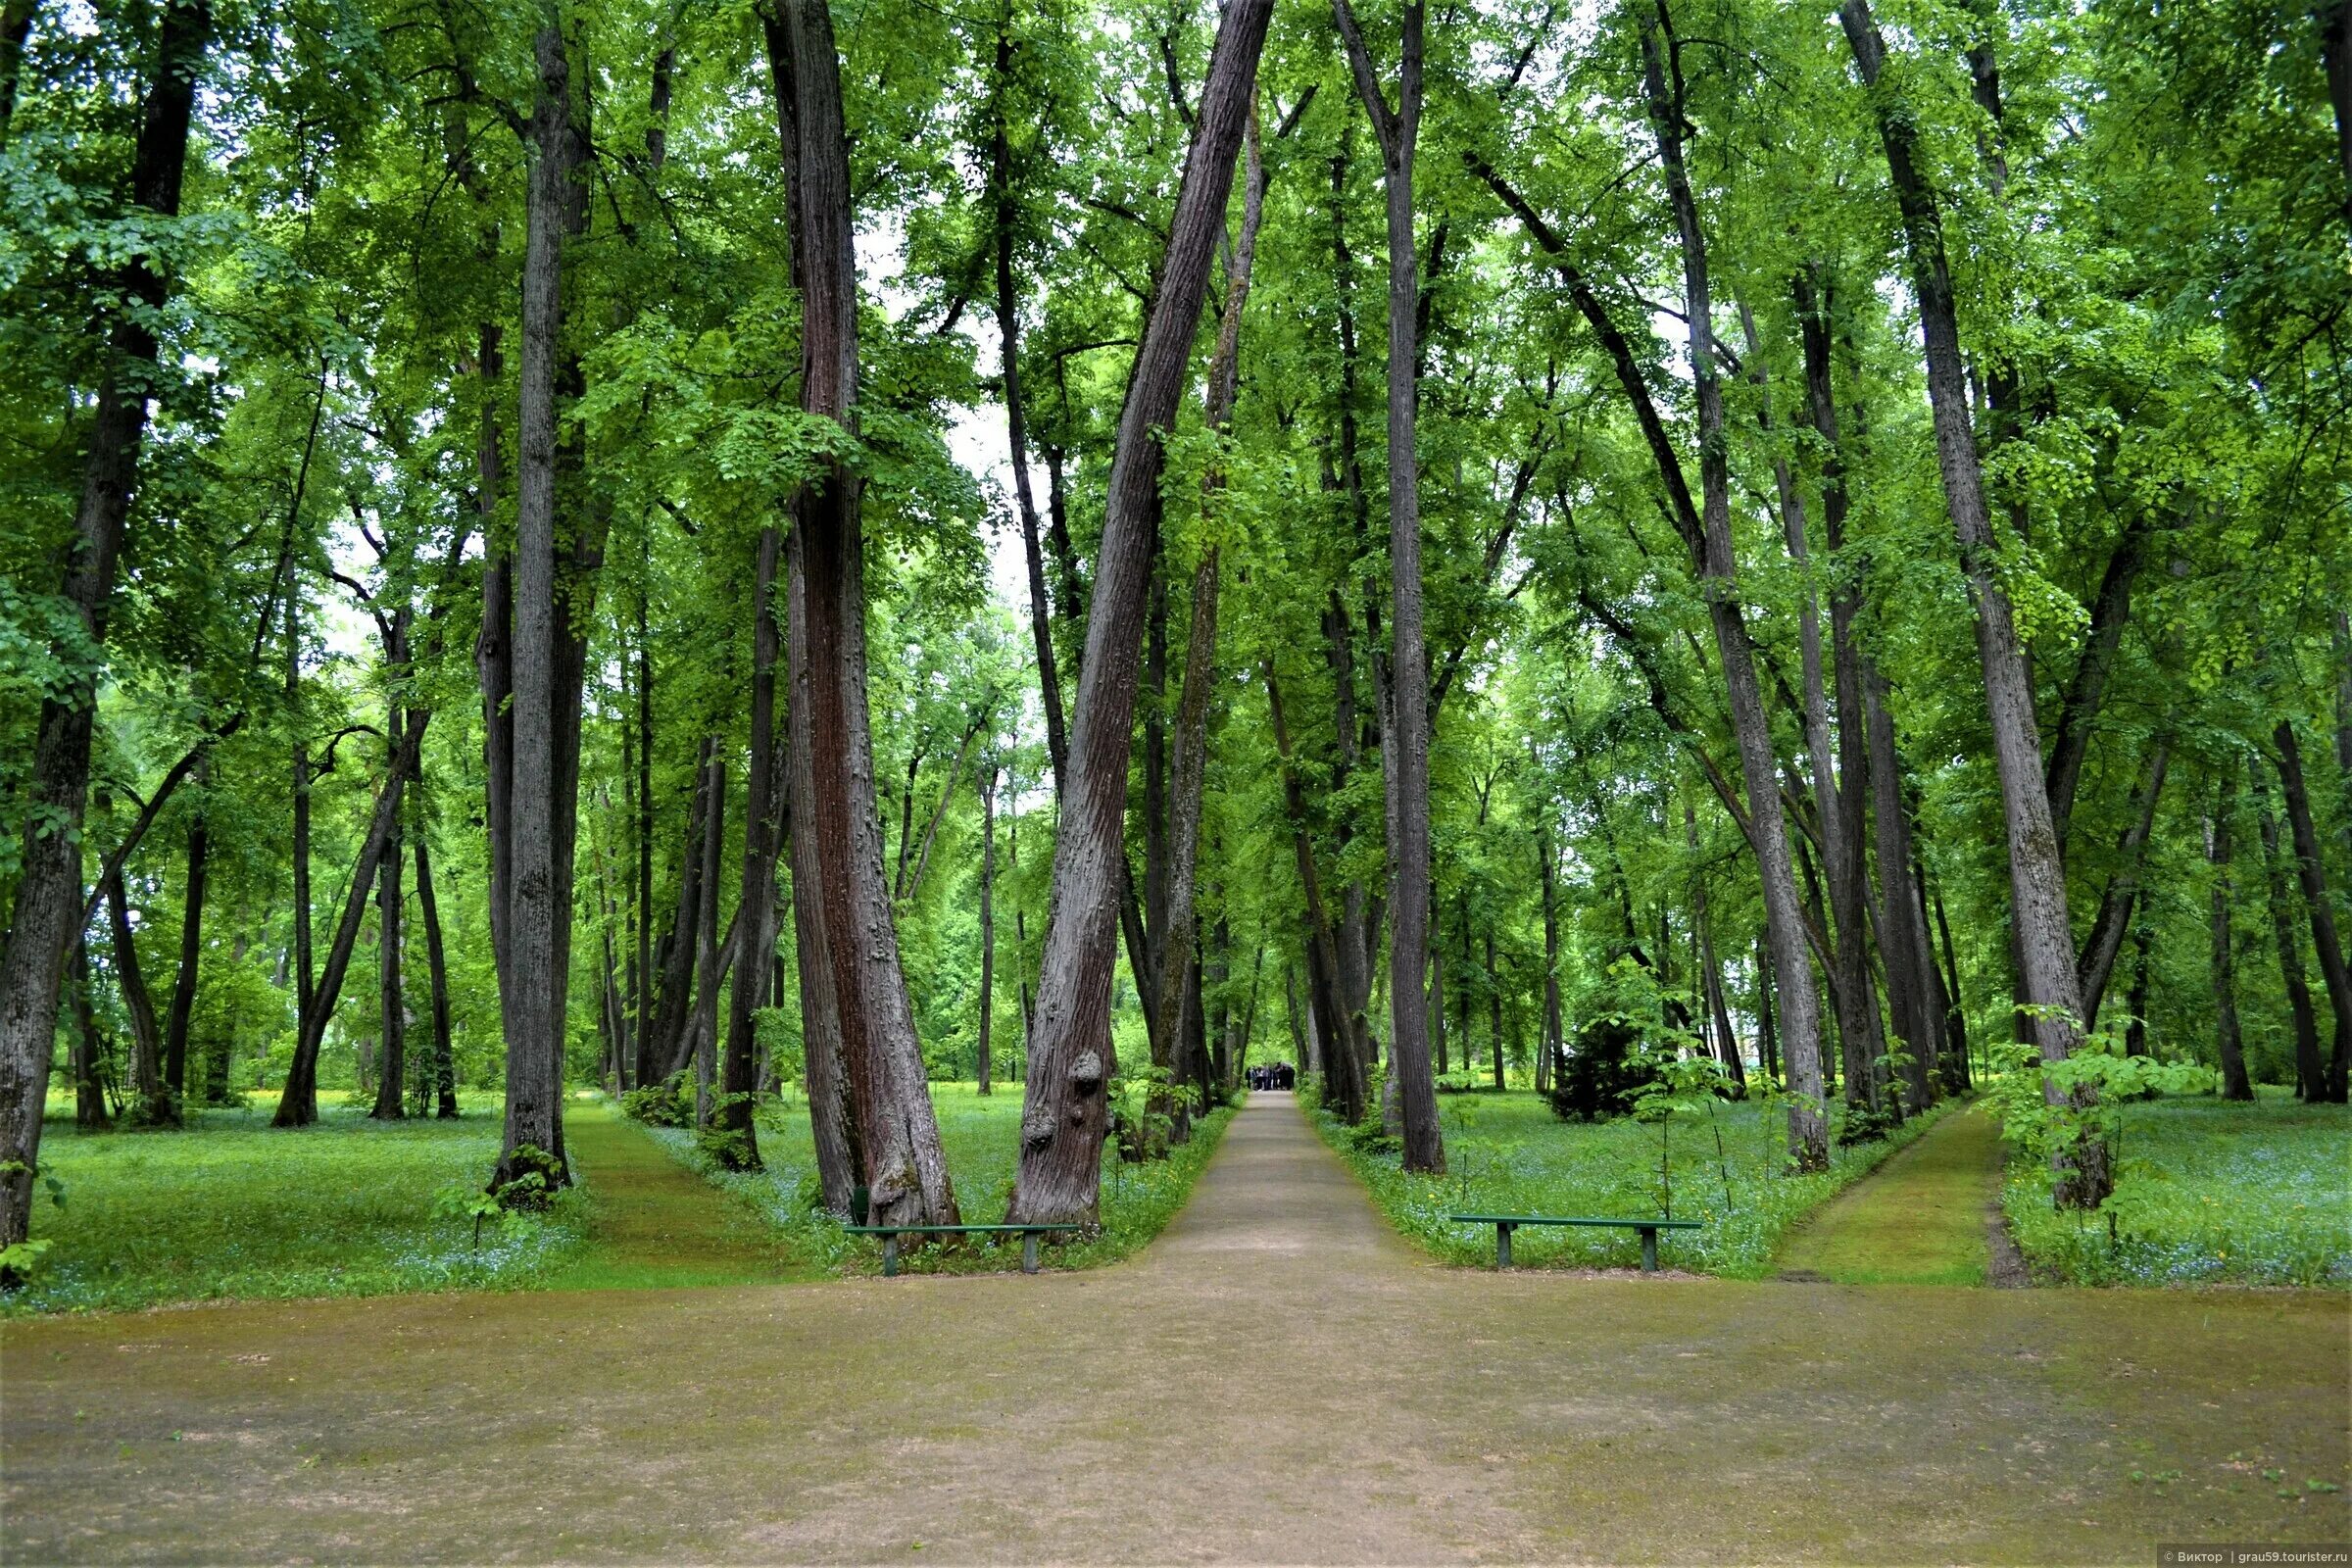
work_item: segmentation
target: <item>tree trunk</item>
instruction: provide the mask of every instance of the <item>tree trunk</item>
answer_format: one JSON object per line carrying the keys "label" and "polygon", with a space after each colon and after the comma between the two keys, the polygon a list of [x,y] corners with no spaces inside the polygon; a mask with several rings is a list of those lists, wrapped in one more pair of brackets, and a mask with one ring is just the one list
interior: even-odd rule
{"label": "tree trunk", "polygon": [[1113,457],[1080,676],[1025,1091],[1020,1160],[1009,1217],[1013,1222],[1095,1221],[1102,1145],[1108,1114],[1104,1087],[1116,1065],[1105,1057],[1121,870],[1129,749],[1137,683],[1137,634],[1150,572],[1151,529],[1163,455],[1159,436],[1171,427],[1183,386],[1271,9],[1271,0],[1233,0],[1225,13],[1199,108],[1158,288],[1133,369]]}
{"label": "tree trunk", "polygon": [[442,929],[431,879],[426,830],[420,820],[416,833],[415,852],[418,909],[426,944],[433,1038],[432,1071],[437,1119],[456,1119],[460,1113],[456,1095],[450,993]]}
{"label": "tree trunk", "polygon": [[645,587],[640,587],[636,604],[637,670],[636,680],[635,889],[633,902],[632,1012],[633,1060],[630,1064],[630,1081],[641,1088],[652,1014],[653,966],[651,925],[653,907],[655,820],[651,775],[654,741],[652,662]]}
{"label": "tree trunk", "polygon": [[571,664],[573,632],[558,545],[560,497],[559,380],[567,380],[564,343],[564,246],[587,225],[587,126],[575,122],[574,63],[561,27],[546,24],[534,38],[539,90],[532,118],[519,370],[516,511],[512,574],[512,708],[505,903],[507,931],[499,965],[506,1045],[506,1112],[494,1189],[537,1169],[552,1187],[568,1182],[562,1128],[562,1085],[567,1010],[570,856],[577,802],[568,786],[575,776],[580,713]]}
{"label": "tree trunk", "polygon": [[[1881,79],[1886,52],[1867,0],[1840,0],[1839,17],[1865,86],[1870,92],[1902,220],[1924,333],[1929,392],[1942,484],[1977,611],[1980,657],[2003,802],[2024,1002],[2051,1011],[2036,1019],[2034,1033],[2045,1063],[2064,1060],[2078,1038],[2083,1011],[2058,843],[2050,815],[2032,688],[2005,590],[1997,578],[1997,548],[1986,510],[1972,423],[1954,296],[1936,198],[1915,161],[1913,123]],[[2061,1207],[2095,1208],[2113,1188],[2105,1145],[2087,1134],[2074,1149],[2060,1152],[2056,1200]],[[2089,1102],[2089,1090],[2078,1090],[2078,1105]],[[2055,1102],[2062,1093],[2053,1082],[2047,1090]]]}
{"label": "tree trunk", "polygon": [[2253,778],[2265,858],[2267,899],[2283,986],[2288,1001],[2293,1030],[2297,1098],[2307,1102],[2324,1102],[2327,1091],[2326,1067],[2322,1054],[2315,1011],[2303,961],[2301,941],[2279,839],[2278,821],[2270,809],[2267,792],[2257,769]]}
{"label": "tree trunk", "polygon": [[[206,815],[200,808],[190,822],[187,838],[186,866],[178,961],[164,1033],[164,1080],[174,1100],[185,1101],[189,1031],[202,956],[202,927],[207,892],[210,840]],[[209,763],[200,764],[200,771],[209,775]]]}
{"label": "tree trunk", "polygon": [[[67,952],[83,920],[79,831],[85,808],[99,670],[82,650],[103,648],[125,520],[136,482],[148,402],[156,377],[157,344],[147,325],[168,300],[169,284],[141,256],[123,268],[118,279],[134,304],[112,329],[90,424],[74,538],[59,596],[73,620],[74,646],[58,652],[74,678],[42,700],[29,769],[19,800],[25,825],[10,923],[0,953],[0,1249],[26,1239]],[[209,0],[169,0],[163,9],[155,74],[148,85],[133,155],[131,204],[167,219],[177,215],[197,78],[213,28]]]}
{"label": "tree trunk", "polygon": [[[387,841],[378,862],[378,989],[383,1048],[383,1070],[370,1115],[372,1119],[395,1120],[404,1118],[407,1082],[406,1023],[402,960],[402,850],[397,822],[392,837]],[[400,727],[397,710],[387,716],[387,735],[398,752]]]}
{"label": "tree trunk", "polygon": [[1417,416],[1419,254],[1414,235],[1414,167],[1423,95],[1424,6],[1408,0],[1402,14],[1397,104],[1391,110],[1348,0],[1334,0],[1335,15],[1358,93],[1380,142],[1386,197],[1389,294],[1387,429],[1388,441],[1392,656],[1382,737],[1387,785],[1392,1076],[1401,1110],[1404,1171],[1444,1172],[1446,1157],[1431,1067],[1424,981],[1429,940],[1431,866],[1429,785],[1429,671],[1423,622]]}
{"label": "tree trunk", "polygon": [[2101,906],[2085,944],[2080,967],[2085,1023],[2095,1026],[2102,1000],[2136,903],[2141,867],[2168,769],[2170,738],[2158,737],[2145,760],[2137,795],[2135,816],[2120,838],[2117,854],[2118,867],[2103,893]]}
{"label": "tree trunk", "polygon": [[716,1123],[723,1135],[717,1158],[731,1170],[761,1169],[753,1111],[757,1083],[755,1012],[767,1002],[763,994],[774,941],[759,942],[769,930],[776,899],[778,787],[774,726],[776,668],[781,649],[773,597],[782,536],[772,522],[760,531],[756,548],[753,637],[754,650],[742,876],[738,907],[746,940],[729,1000],[728,1024]]}
{"label": "tree trunk", "polygon": [[2234,995],[2234,958],[2232,929],[2231,821],[2235,806],[2235,769],[2226,766],[2218,790],[2208,848],[2209,859],[2215,871],[2211,896],[2212,919],[2212,979],[2216,1000],[2216,1036],[2222,1074],[2224,1100],[2251,1101],[2255,1098],[2243,1057],[2239,1019]]}
{"label": "tree trunk", "polygon": [[725,751],[713,746],[707,762],[708,776],[703,793],[706,813],[702,835],[702,861],[698,876],[701,904],[696,923],[699,940],[696,958],[695,1003],[692,1023],[694,1042],[695,1122],[698,1129],[707,1129],[710,1122],[720,977],[719,889],[724,842],[724,808],[726,788]]}
{"label": "tree trunk", "polygon": [[[1155,962],[1152,1041],[1174,1041],[1184,1003],[1179,991],[1195,958],[1193,908],[1205,776],[1209,700],[1217,679],[1215,663],[1220,585],[1220,536],[1225,526],[1216,514],[1226,481],[1221,463],[1212,463],[1202,476],[1202,536],[1192,583],[1184,667],[1175,725],[1165,855],[1165,890]],[[1228,263],[1226,292],[1206,382],[1205,424],[1220,437],[1226,432],[1238,387],[1240,328],[1249,294],[1267,183],[1252,110],[1246,137],[1242,222]],[[1152,1112],[1182,1121],[1172,1097],[1155,1085]]]}
{"label": "tree trunk", "polygon": [[2109,559],[2092,607],[2088,631],[2058,714],[2045,777],[2053,830],[2062,857],[2069,843],[2072,812],[2089,744],[2130,614],[2132,590],[2142,561],[2147,524],[2144,516],[2135,515],[2126,526],[2118,546]]}
{"label": "tree trunk", "polygon": [[1325,1077],[1323,1102],[1350,1126],[1363,1120],[1366,1107],[1362,1055],[1339,998],[1339,963],[1335,938],[1314,857],[1302,786],[1293,762],[1291,742],[1278,680],[1270,664],[1265,671],[1269,708],[1307,925],[1306,956],[1310,1006],[1318,1029],[1313,1038],[1319,1065]]}
{"label": "tree trunk", "polygon": [[[796,867],[796,908],[821,903],[824,952],[802,951],[803,976],[821,963],[829,967],[874,1224],[956,1223],[957,1217],[901,962],[872,801],[872,748],[867,710],[863,542],[859,476],[837,460],[804,490],[791,543],[793,724],[812,787],[794,794]],[[848,149],[833,27],[825,0],[781,0],[783,41],[790,57],[799,223],[794,235],[803,286],[803,409],[855,432],[858,401],[858,287]]]}
{"label": "tree trunk", "polygon": [[1932,1101],[1938,1067],[1944,1089],[1955,1092],[1966,1084],[1965,1060],[1956,1069],[1949,1063],[1945,1010],[1936,1000],[1935,965],[1912,873],[1916,858],[1886,683],[1875,661],[1859,661],[1870,755],[1880,908],[1886,911],[1880,942],[1896,1028],[1908,1051],[1904,1076],[1909,1110],[1923,1110]]}
{"label": "tree trunk", "polygon": [[291,859],[294,978],[298,1020],[309,1015],[313,1007],[316,979],[311,878],[311,783],[310,762],[299,698],[299,590],[289,582],[286,612],[286,656],[285,694],[296,731],[292,760],[292,827]]}
{"label": "tree trunk", "polygon": [[82,1131],[101,1131],[112,1125],[105,1095],[105,1054],[98,1031],[93,1001],[93,981],[86,934],[76,937],[70,961],[74,970],[74,1000],[76,1024],[71,1061],[75,1091],[75,1122]]}
{"label": "tree trunk", "polygon": [[160,1032],[150,991],[144,980],[122,878],[119,872],[109,878],[104,891],[109,913],[113,962],[117,986],[131,1025],[133,1046],[133,1088],[140,1121],[177,1124],[179,1115],[176,1099],[170,1094],[162,1069]]}
{"label": "tree trunk", "polygon": [[978,781],[983,819],[982,830],[983,849],[979,893],[980,956],[979,1013],[977,1027],[976,1079],[978,1096],[989,1097],[993,1092],[993,1014],[995,956],[994,885],[996,874],[996,793],[1001,770],[994,754],[993,747],[981,764]]}
{"label": "tree trunk", "polygon": [[2291,721],[2281,719],[2274,731],[2276,765],[2279,774],[2310,928],[2335,1028],[2332,1053],[2326,1071],[2321,1099],[2328,1103],[2347,1102],[2347,1067],[2352,1064],[2352,974],[2347,973],[2345,953],[2340,943],[2321,858],[2317,832],[2304,778],[2297,740]]}
{"label": "tree trunk", "polygon": [[1729,469],[1723,399],[1712,336],[1708,263],[1695,201],[1683,164],[1680,52],[1663,1],[1642,21],[1647,105],[1681,239],[1690,328],[1690,353],[1699,411],[1701,508],[1694,515],[1671,450],[1657,452],[1675,483],[1678,518],[1701,577],[1725,675],[1735,735],[1739,743],[1765,905],[1767,935],[1777,976],[1792,1077],[1788,1126],[1792,1155],[1799,1170],[1824,1169],[1828,1160],[1827,1125],[1818,1067],[1819,1025],[1785,821],[1778,805],[1777,760],[1740,605],[1729,512]]}

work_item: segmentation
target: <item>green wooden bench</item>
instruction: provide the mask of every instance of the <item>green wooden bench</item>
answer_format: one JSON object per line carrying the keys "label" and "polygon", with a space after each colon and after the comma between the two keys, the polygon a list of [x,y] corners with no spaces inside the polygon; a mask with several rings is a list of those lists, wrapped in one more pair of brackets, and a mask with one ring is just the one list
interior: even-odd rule
{"label": "green wooden bench", "polygon": [[1643,1272],[1657,1271],[1657,1239],[1660,1229],[1702,1229],[1700,1221],[1643,1218],[1576,1217],[1457,1213],[1447,1215],[1449,1222],[1495,1225],[1496,1231],[1496,1269],[1511,1267],[1511,1235],[1519,1226],[1568,1226],[1635,1229],[1641,1233]]}
{"label": "green wooden bench", "polygon": [[974,1234],[1019,1234],[1022,1238],[1022,1273],[1033,1274],[1040,1272],[1038,1239],[1041,1234],[1071,1231],[1081,1228],[1068,1224],[959,1224],[897,1226],[852,1225],[843,1227],[846,1234],[879,1236],[883,1238],[883,1275],[894,1278],[899,1271],[899,1237],[906,1235]]}

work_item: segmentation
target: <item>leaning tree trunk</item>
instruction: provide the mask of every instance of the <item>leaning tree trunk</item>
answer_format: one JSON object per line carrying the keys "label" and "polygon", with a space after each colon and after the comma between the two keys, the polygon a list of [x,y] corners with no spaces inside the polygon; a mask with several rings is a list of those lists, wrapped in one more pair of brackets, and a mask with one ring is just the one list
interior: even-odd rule
{"label": "leaning tree trunk", "polygon": [[1818,1067],[1819,1008],[1808,962],[1785,820],[1779,807],[1777,758],[1754,665],[1752,645],[1740,604],[1737,566],[1730,527],[1728,452],[1723,399],[1711,329],[1708,262],[1695,200],[1684,167],[1681,71],[1664,0],[1642,21],[1642,43],[1649,115],[1663,164],[1682,247],[1690,326],[1690,353],[1699,411],[1701,505],[1694,518],[1672,453],[1660,453],[1678,491],[1677,515],[1699,570],[1724,672],[1747,798],[1773,958],[1793,1076],[1789,1128],[1793,1158],[1800,1169],[1823,1169],[1828,1161],[1827,1127]]}
{"label": "leaning tree trunk", "polygon": [[161,1066],[160,1031],[149,989],[144,980],[121,874],[110,875],[103,890],[110,919],[111,948],[118,990],[131,1027],[135,1115],[140,1121],[177,1124],[178,1102],[169,1094]]}
{"label": "leaning tree trunk", "polygon": [[[73,639],[59,661],[74,676],[42,701],[22,805],[25,825],[14,905],[0,958],[0,1249],[26,1239],[67,951],[83,921],[79,833],[86,801],[98,670],[84,651],[102,648],[157,367],[157,344],[148,326],[169,297],[169,284],[142,257],[125,266],[119,280],[135,305],[112,330],[91,421],[74,544],[59,596],[72,622]],[[167,219],[177,215],[197,80],[214,23],[208,0],[166,0],[154,76],[149,84],[135,144],[130,183],[132,204]]]}
{"label": "leaning tree trunk", "polygon": [[[790,559],[795,624],[792,723],[801,731],[812,788],[796,799],[796,906],[822,904],[825,952],[802,953],[803,970],[828,965],[860,1141],[873,1224],[954,1224],[957,1217],[901,961],[872,798],[872,749],[866,694],[864,561],[859,475],[844,462],[829,461],[803,493]],[[825,0],[779,0],[785,45],[790,56],[799,222],[794,235],[803,287],[803,409],[855,432],[858,405],[858,303],[849,161],[836,44]]]}
{"label": "leaning tree trunk", "polygon": [[2315,949],[2334,1019],[2334,1040],[2320,1097],[2327,1103],[2347,1102],[2347,1067],[2352,1064],[2352,978],[2339,938],[2320,854],[2319,839],[2305,782],[2297,740],[2291,721],[2282,719],[2275,728],[2276,763],[2281,782],[2300,881]]}
{"label": "leaning tree trunk", "polygon": [[1390,893],[1391,1054],[1402,1124],[1402,1166],[1406,1171],[1443,1172],[1446,1165],[1430,1058],[1425,982],[1430,915],[1429,679],[1423,621],[1417,420],[1419,254],[1414,237],[1414,166],[1423,94],[1424,6],[1411,0],[1403,8],[1397,105],[1390,109],[1348,0],[1334,0],[1335,15],[1359,96],[1374,125],[1383,158],[1389,270],[1387,383],[1392,656],[1383,749],[1387,769]]}
{"label": "leaning tree trunk", "polygon": [[86,934],[76,937],[70,961],[74,970],[74,1000],[76,1025],[71,1062],[74,1082],[76,1126],[85,1131],[102,1131],[112,1124],[106,1101],[102,1045],[95,1014],[92,974]]}
{"label": "leaning tree trunk", "polygon": [[558,380],[563,352],[564,245],[587,223],[585,127],[574,124],[574,67],[564,31],[548,24],[535,37],[538,93],[530,127],[532,157],[527,193],[518,388],[516,513],[512,565],[510,794],[506,808],[507,843],[496,850],[507,868],[503,901],[506,932],[498,969],[506,1048],[506,1112],[494,1189],[537,1171],[553,1187],[569,1181],[563,1146],[561,1079],[565,1039],[570,883],[568,858],[577,805],[564,787],[575,760],[579,710],[564,668],[569,626],[560,610]]}
{"label": "leaning tree trunk", "polygon": [[[1931,410],[1942,484],[1977,611],[1980,658],[2003,801],[2023,1001],[2044,1011],[2033,1030],[2045,1063],[2064,1061],[2079,1038],[2082,1009],[2063,869],[2050,812],[2032,685],[2006,592],[1998,579],[1998,547],[1990,526],[1975,441],[1954,294],[1936,197],[1915,159],[1915,128],[1904,108],[1881,82],[1886,53],[1868,0],[1840,0],[1840,20],[1876,116],[1902,221],[1923,329]],[[2095,1208],[2113,1189],[2107,1149],[2087,1132],[2072,1149],[2059,1152],[2056,1200],[2061,1207]],[[2045,1091],[2056,1104],[2065,1095],[2052,1081]],[[2078,1089],[2077,1109],[2088,1105],[2090,1091]]]}
{"label": "leaning tree trunk", "polygon": [[1053,891],[1025,1084],[1021,1153],[1009,1218],[1017,1222],[1094,1222],[1098,1209],[1102,1145],[1109,1111],[1104,1088],[1116,1065],[1105,1057],[1121,880],[1130,740],[1138,675],[1138,637],[1152,556],[1151,529],[1167,433],[1186,385],[1191,352],[1272,8],[1271,0],[1233,0],[1224,15],[1200,101],[1156,294],[1136,359],[1115,445],[1083,657],[1054,866]]}

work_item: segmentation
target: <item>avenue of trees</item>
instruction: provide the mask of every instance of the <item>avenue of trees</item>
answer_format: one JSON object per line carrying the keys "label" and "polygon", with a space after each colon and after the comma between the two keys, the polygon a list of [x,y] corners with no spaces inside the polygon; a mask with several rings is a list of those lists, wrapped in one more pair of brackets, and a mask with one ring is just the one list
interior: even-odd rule
{"label": "avenue of trees", "polygon": [[[459,1086],[505,1090],[504,1154],[485,1182],[517,1200],[564,1182],[566,1084],[678,1085],[709,1150],[755,1167],[762,1096],[810,1118],[824,1203],[892,1224],[998,1218],[952,1189],[926,1084],[949,1075],[1023,1096],[1012,1220],[1092,1220],[1105,1139],[1151,1158],[1258,1053],[1298,1058],[1346,1120],[1386,1124],[1409,1170],[1444,1170],[1442,1088],[1549,1080],[1635,984],[1671,993],[1731,1091],[1785,1096],[1790,1166],[1912,1114],[2000,1069],[2119,1051],[2204,1063],[2222,1094],[2344,1102],[2352,1027],[2352,4],[2345,0],[5,0],[0,63],[0,1247],[25,1239],[52,1083],[82,1124],[180,1125],[191,1106],[255,1095],[296,1128],[346,1088],[383,1118],[457,1114]],[[2089,1131],[2058,1150],[2057,1201],[2091,1208],[2109,1194],[2108,1149]]]}

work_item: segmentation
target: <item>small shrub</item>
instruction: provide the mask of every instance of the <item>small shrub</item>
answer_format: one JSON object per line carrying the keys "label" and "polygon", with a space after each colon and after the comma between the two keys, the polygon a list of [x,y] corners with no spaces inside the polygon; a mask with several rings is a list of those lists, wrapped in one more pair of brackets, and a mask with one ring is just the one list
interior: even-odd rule
{"label": "small shrub", "polygon": [[681,1071],[657,1084],[646,1085],[624,1092],[619,1098],[619,1105],[624,1114],[649,1126],[689,1127],[694,1123],[693,1094],[685,1074]]}

